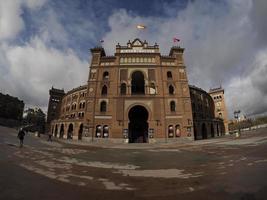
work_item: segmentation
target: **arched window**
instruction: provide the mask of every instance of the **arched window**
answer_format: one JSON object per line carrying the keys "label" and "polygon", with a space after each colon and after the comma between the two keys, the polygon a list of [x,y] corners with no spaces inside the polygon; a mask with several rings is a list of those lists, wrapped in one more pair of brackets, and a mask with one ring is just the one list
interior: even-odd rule
{"label": "arched window", "polygon": [[100,112],[106,112],[107,110],[107,105],[106,101],[102,101],[100,105]]}
{"label": "arched window", "polygon": [[169,94],[173,95],[174,93],[174,88],[171,84],[169,87]]}
{"label": "arched window", "polygon": [[170,109],[173,113],[174,111],[175,113],[176,107],[175,101],[171,101],[170,104]]}
{"label": "arched window", "polygon": [[106,125],[104,125],[103,128],[103,136],[104,138],[108,138],[109,136],[109,127]]}
{"label": "arched window", "polygon": [[121,96],[122,95],[126,95],[126,84],[124,83],[122,83],[120,89]]}
{"label": "arched window", "polygon": [[103,79],[109,79],[109,74],[106,70],[103,74]]}
{"label": "arched window", "polygon": [[101,94],[103,95],[107,95],[107,86],[105,84],[102,88]]}
{"label": "arched window", "polygon": [[167,77],[168,79],[172,79],[172,72],[170,71],[167,72]]}
{"label": "arched window", "polygon": [[96,128],[96,135],[95,136],[99,138],[100,136],[101,138],[102,129],[101,125],[97,125]]}
{"label": "arched window", "polygon": [[168,137],[171,138],[174,136],[174,130],[173,125],[169,125],[168,128]]}
{"label": "arched window", "polygon": [[141,71],[137,71],[132,74],[131,89],[132,94],[145,94],[145,82],[143,73]]}

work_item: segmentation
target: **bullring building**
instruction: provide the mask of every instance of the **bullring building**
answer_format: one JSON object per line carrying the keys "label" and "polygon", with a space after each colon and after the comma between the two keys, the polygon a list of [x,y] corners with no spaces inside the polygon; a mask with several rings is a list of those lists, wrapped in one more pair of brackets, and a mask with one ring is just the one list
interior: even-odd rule
{"label": "bullring building", "polygon": [[91,49],[92,57],[87,84],[73,89],[67,92],[54,88],[50,89],[50,96],[48,108],[47,121],[51,131],[55,137],[80,140],[100,141],[102,140],[115,142],[138,143],[149,143],[174,140],[192,139],[204,139],[223,135],[226,133],[224,122],[227,121],[226,114],[224,117],[215,117],[215,107],[214,100],[209,93],[197,87],[188,85],[186,69],[183,59],[184,49],[177,46],[171,47],[169,55],[161,55],[157,44],[150,45],[145,41],[138,39],[129,42],[124,46],[117,44],[114,56],[107,56],[103,47],[98,47]]}

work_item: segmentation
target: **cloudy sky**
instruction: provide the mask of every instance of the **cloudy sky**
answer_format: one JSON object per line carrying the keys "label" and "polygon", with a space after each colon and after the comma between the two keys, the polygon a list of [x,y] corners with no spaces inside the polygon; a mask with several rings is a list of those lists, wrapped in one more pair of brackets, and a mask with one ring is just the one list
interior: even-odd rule
{"label": "cloudy sky", "polygon": [[[162,54],[168,54],[169,50],[172,45],[172,38],[177,37],[181,39],[180,46],[185,48],[185,59],[190,83],[207,90],[222,85],[225,89],[225,93],[230,118],[234,110],[239,109],[249,116],[267,113],[267,1],[263,0],[199,0],[195,1],[179,0],[97,0],[61,0],[56,1],[48,0],[0,0],[0,92],[20,97],[28,106],[39,106],[46,109],[48,101],[48,91],[52,86],[65,89],[65,91],[86,83],[88,75],[88,63],[91,59],[89,49],[97,45],[101,39],[105,41],[103,45],[109,55],[113,55],[116,43],[126,44],[128,40],[132,40],[138,37],[142,40],[146,39],[151,44],[158,43]],[[145,24],[148,28],[141,32],[134,27],[140,23]]]}

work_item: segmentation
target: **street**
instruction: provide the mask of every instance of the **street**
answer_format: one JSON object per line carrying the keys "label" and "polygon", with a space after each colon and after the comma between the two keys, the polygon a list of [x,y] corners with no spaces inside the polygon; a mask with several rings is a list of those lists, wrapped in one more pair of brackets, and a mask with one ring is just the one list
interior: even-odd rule
{"label": "street", "polygon": [[30,133],[26,134],[23,148],[19,148],[19,141],[17,137],[17,130],[0,126],[0,199],[6,199],[10,200],[17,199],[62,199],[66,200],[71,199],[176,199],[231,199],[250,200],[267,199],[267,128],[244,132],[241,137],[237,139],[232,136],[185,143],[153,144],[129,144],[115,145],[95,144],[81,145],[77,142],[69,143],[60,139],[49,143],[45,136],[39,138]]}

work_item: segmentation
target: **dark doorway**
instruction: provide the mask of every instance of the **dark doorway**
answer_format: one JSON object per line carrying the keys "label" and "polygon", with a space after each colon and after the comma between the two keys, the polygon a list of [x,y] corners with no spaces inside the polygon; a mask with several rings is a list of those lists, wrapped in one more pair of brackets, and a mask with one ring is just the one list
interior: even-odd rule
{"label": "dark doorway", "polygon": [[219,125],[217,123],[217,136],[220,136]]}
{"label": "dark doorway", "polygon": [[78,140],[82,140],[83,126],[83,124],[81,124],[79,129],[78,136]]}
{"label": "dark doorway", "polygon": [[73,135],[73,124],[69,124],[69,126],[67,134],[67,139],[72,139]]}
{"label": "dark doorway", "polygon": [[60,131],[60,138],[63,138],[64,134],[64,126],[65,125],[61,124]]}
{"label": "dark doorway", "polygon": [[54,137],[57,137],[58,129],[57,125],[55,126]]}
{"label": "dark doorway", "polygon": [[211,126],[211,137],[212,137],[216,136],[214,134],[214,127],[212,123]]}
{"label": "dark doorway", "polygon": [[131,91],[133,95],[135,94],[139,95],[137,94],[145,94],[145,82],[143,73],[139,71],[137,71],[132,74],[131,89]]}
{"label": "dark doorway", "polygon": [[197,134],[197,128],[195,124],[194,125],[194,139],[197,140],[198,139]]}
{"label": "dark doorway", "polygon": [[205,123],[203,123],[202,126],[202,139],[207,139],[207,129]]}
{"label": "dark doorway", "polygon": [[147,121],[148,117],[148,111],[142,106],[141,106],[137,105],[139,106],[134,106],[134,107],[130,109],[128,116],[130,121],[129,124],[129,143],[144,143],[148,142],[148,125]]}

